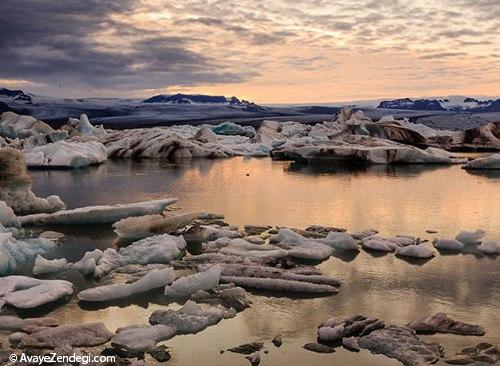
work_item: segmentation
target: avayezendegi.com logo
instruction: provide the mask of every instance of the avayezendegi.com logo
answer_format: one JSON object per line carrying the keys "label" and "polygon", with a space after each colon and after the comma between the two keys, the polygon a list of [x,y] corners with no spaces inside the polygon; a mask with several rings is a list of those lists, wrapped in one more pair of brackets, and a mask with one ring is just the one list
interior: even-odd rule
{"label": "avayezendegi.com logo", "polygon": [[93,355],[89,354],[85,355],[80,354],[66,355],[58,355],[55,353],[51,353],[44,355],[30,355],[23,353],[19,355],[15,354],[11,354],[9,357],[9,361],[14,364],[17,363],[26,363],[42,365],[42,364],[55,363],[78,363],[83,365],[96,364],[113,363],[117,360],[115,356]]}

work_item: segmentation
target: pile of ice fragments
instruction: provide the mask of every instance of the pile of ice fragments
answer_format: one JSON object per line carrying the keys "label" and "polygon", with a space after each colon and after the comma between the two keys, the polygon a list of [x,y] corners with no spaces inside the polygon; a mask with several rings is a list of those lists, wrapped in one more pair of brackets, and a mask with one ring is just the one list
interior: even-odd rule
{"label": "pile of ice fragments", "polygon": [[[476,147],[494,149],[500,149],[499,123],[490,123],[475,129],[459,132],[437,130],[405,120],[395,120],[391,115],[374,122],[361,112],[343,109],[331,120],[311,125],[294,122],[263,121],[256,131],[253,127],[227,122],[216,125],[189,125],[121,130],[107,130],[92,125],[85,114],[78,119],[69,118],[68,123],[58,130],[54,130],[45,123],[28,116],[21,116],[11,112],[4,112],[0,119],[0,144],[20,149],[24,152],[29,166],[38,167],[66,167],[77,168],[100,163],[109,158],[154,158],[175,159],[208,158],[226,158],[234,156],[270,156],[277,159],[312,161],[350,161],[374,164],[424,163],[435,164],[466,164],[468,159],[459,159],[447,151],[462,147],[470,148]],[[498,156],[487,160],[468,163],[467,169],[498,169]]]}

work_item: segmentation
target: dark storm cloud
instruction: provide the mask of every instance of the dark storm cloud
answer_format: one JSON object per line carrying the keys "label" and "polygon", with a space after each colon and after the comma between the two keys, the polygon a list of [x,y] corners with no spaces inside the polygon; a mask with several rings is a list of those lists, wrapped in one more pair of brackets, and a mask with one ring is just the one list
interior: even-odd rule
{"label": "dark storm cloud", "polygon": [[[174,85],[195,85],[200,82],[206,83],[237,82],[251,76],[250,73],[233,74],[224,70],[223,65],[206,56],[191,50],[190,45],[198,39],[186,37],[162,37],[153,31],[141,29],[129,24],[115,20],[114,14],[126,15],[133,10],[136,1],[129,0],[103,1],[94,0],[88,1],[73,0],[65,1],[35,0],[29,1],[5,0],[1,2],[0,23],[0,48],[2,52],[0,59],[0,78],[20,79],[51,84],[65,84],[72,87],[101,88],[125,87],[146,88]],[[96,38],[97,32],[107,32],[117,40],[119,44],[100,43]],[[209,23],[214,21],[207,18],[203,21]]]}

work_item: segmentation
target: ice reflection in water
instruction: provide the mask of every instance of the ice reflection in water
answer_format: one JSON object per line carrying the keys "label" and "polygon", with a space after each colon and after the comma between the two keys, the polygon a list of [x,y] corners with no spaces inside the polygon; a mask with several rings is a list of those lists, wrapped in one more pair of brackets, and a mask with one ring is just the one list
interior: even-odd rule
{"label": "ice reflection in water", "polygon": [[[461,229],[484,228],[491,239],[499,240],[500,228],[500,177],[496,172],[469,173],[456,166],[420,166],[376,167],[313,166],[259,159],[236,158],[222,161],[196,161],[177,164],[154,161],[116,161],[94,168],[72,171],[33,172],[35,192],[39,195],[59,194],[70,207],[121,202],[130,202],[163,197],[178,197],[181,210],[203,210],[223,213],[230,223],[242,225],[248,223],[303,227],[313,224],[330,225],[353,230],[375,228],[388,235],[410,234],[432,239],[433,235],[425,233],[426,228],[439,231],[438,235],[453,236]],[[362,314],[381,318],[387,323],[403,324],[418,317],[440,311],[445,311],[462,320],[485,325],[487,332],[485,337],[464,337],[449,335],[428,336],[446,345],[448,355],[480,339],[495,343],[500,343],[500,316],[496,310],[500,301],[498,259],[481,256],[474,252],[456,255],[439,255],[428,262],[408,262],[390,255],[374,256],[363,251],[357,255],[333,257],[319,266],[327,273],[341,278],[343,285],[338,295],[318,298],[293,298],[252,295],[254,307],[197,335],[180,336],[168,342],[174,356],[171,364],[248,365],[241,355],[219,354],[219,350],[253,340],[270,340],[278,333],[283,333],[285,344],[278,350],[270,346],[270,353],[263,356],[263,363],[299,365],[307,364],[326,365],[335,362],[344,365],[383,365],[398,364],[385,358],[367,353],[355,354],[341,350],[333,355],[319,355],[301,349],[302,344],[314,341],[317,324],[330,317]],[[55,315],[67,321],[87,321],[102,319],[113,329],[127,324],[146,323],[150,312],[165,305],[158,296],[150,295],[147,299],[99,310],[82,309],[74,302],[55,311]],[[113,244],[114,237],[110,230],[88,227],[84,229],[68,228],[69,236],[58,254],[76,260],[93,247],[104,248]]]}

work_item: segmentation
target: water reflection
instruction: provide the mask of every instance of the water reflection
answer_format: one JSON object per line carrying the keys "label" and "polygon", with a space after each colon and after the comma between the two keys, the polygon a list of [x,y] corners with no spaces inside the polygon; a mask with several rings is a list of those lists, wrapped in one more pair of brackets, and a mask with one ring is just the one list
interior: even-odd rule
{"label": "water reflection", "polygon": [[[34,172],[34,189],[38,195],[59,194],[72,207],[94,204],[129,202],[162,197],[178,197],[182,210],[203,210],[223,213],[229,222],[241,225],[250,223],[302,227],[314,224],[343,227],[349,230],[378,229],[383,235],[412,234],[430,240],[434,237],[453,236],[461,229],[481,227],[486,230],[490,238],[499,240],[500,188],[498,177],[490,174],[471,174],[456,166],[341,167],[302,165],[265,159],[245,159],[238,158],[220,161],[196,161],[181,164],[153,161],[116,161],[88,170],[70,171]],[[248,361],[239,355],[219,354],[219,350],[254,340],[269,340],[279,333],[283,334],[285,344],[279,349],[269,348],[270,353],[262,355],[264,364],[317,365],[397,365],[396,361],[364,352],[355,354],[340,350],[332,355],[318,355],[302,349],[302,344],[314,341],[317,325],[329,317],[361,314],[380,318],[388,324],[404,324],[419,317],[443,311],[461,320],[484,325],[487,332],[485,337],[463,337],[452,335],[438,335],[426,337],[444,344],[448,355],[480,340],[500,343],[500,315],[497,310],[500,299],[500,291],[498,258],[485,257],[468,248],[465,253],[449,255],[442,253],[425,262],[404,260],[391,254],[376,255],[372,252],[345,253],[339,252],[319,266],[325,273],[340,278],[342,285],[337,295],[315,298],[278,296],[268,293],[252,292],[253,306],[232,319],[227,320],[196,335],[179,336],[168,342],[173,354],[172,364],[247,365]],[[145,324],[154,309],[176,306],[165,301],[160,294],[153,292],[106,308],[78,304],[74,299],[66,306],[56,309],[52,315],[67,322],[103,321],[112,329],[131,324]],[[78,257],[94,246],[103,248],[114,245],[115,236],[110,229],[86,228],[65,228],[67,235],[61,246],[65,257]],[[438,230],[437,234],[426,234],[427,229]]]}

